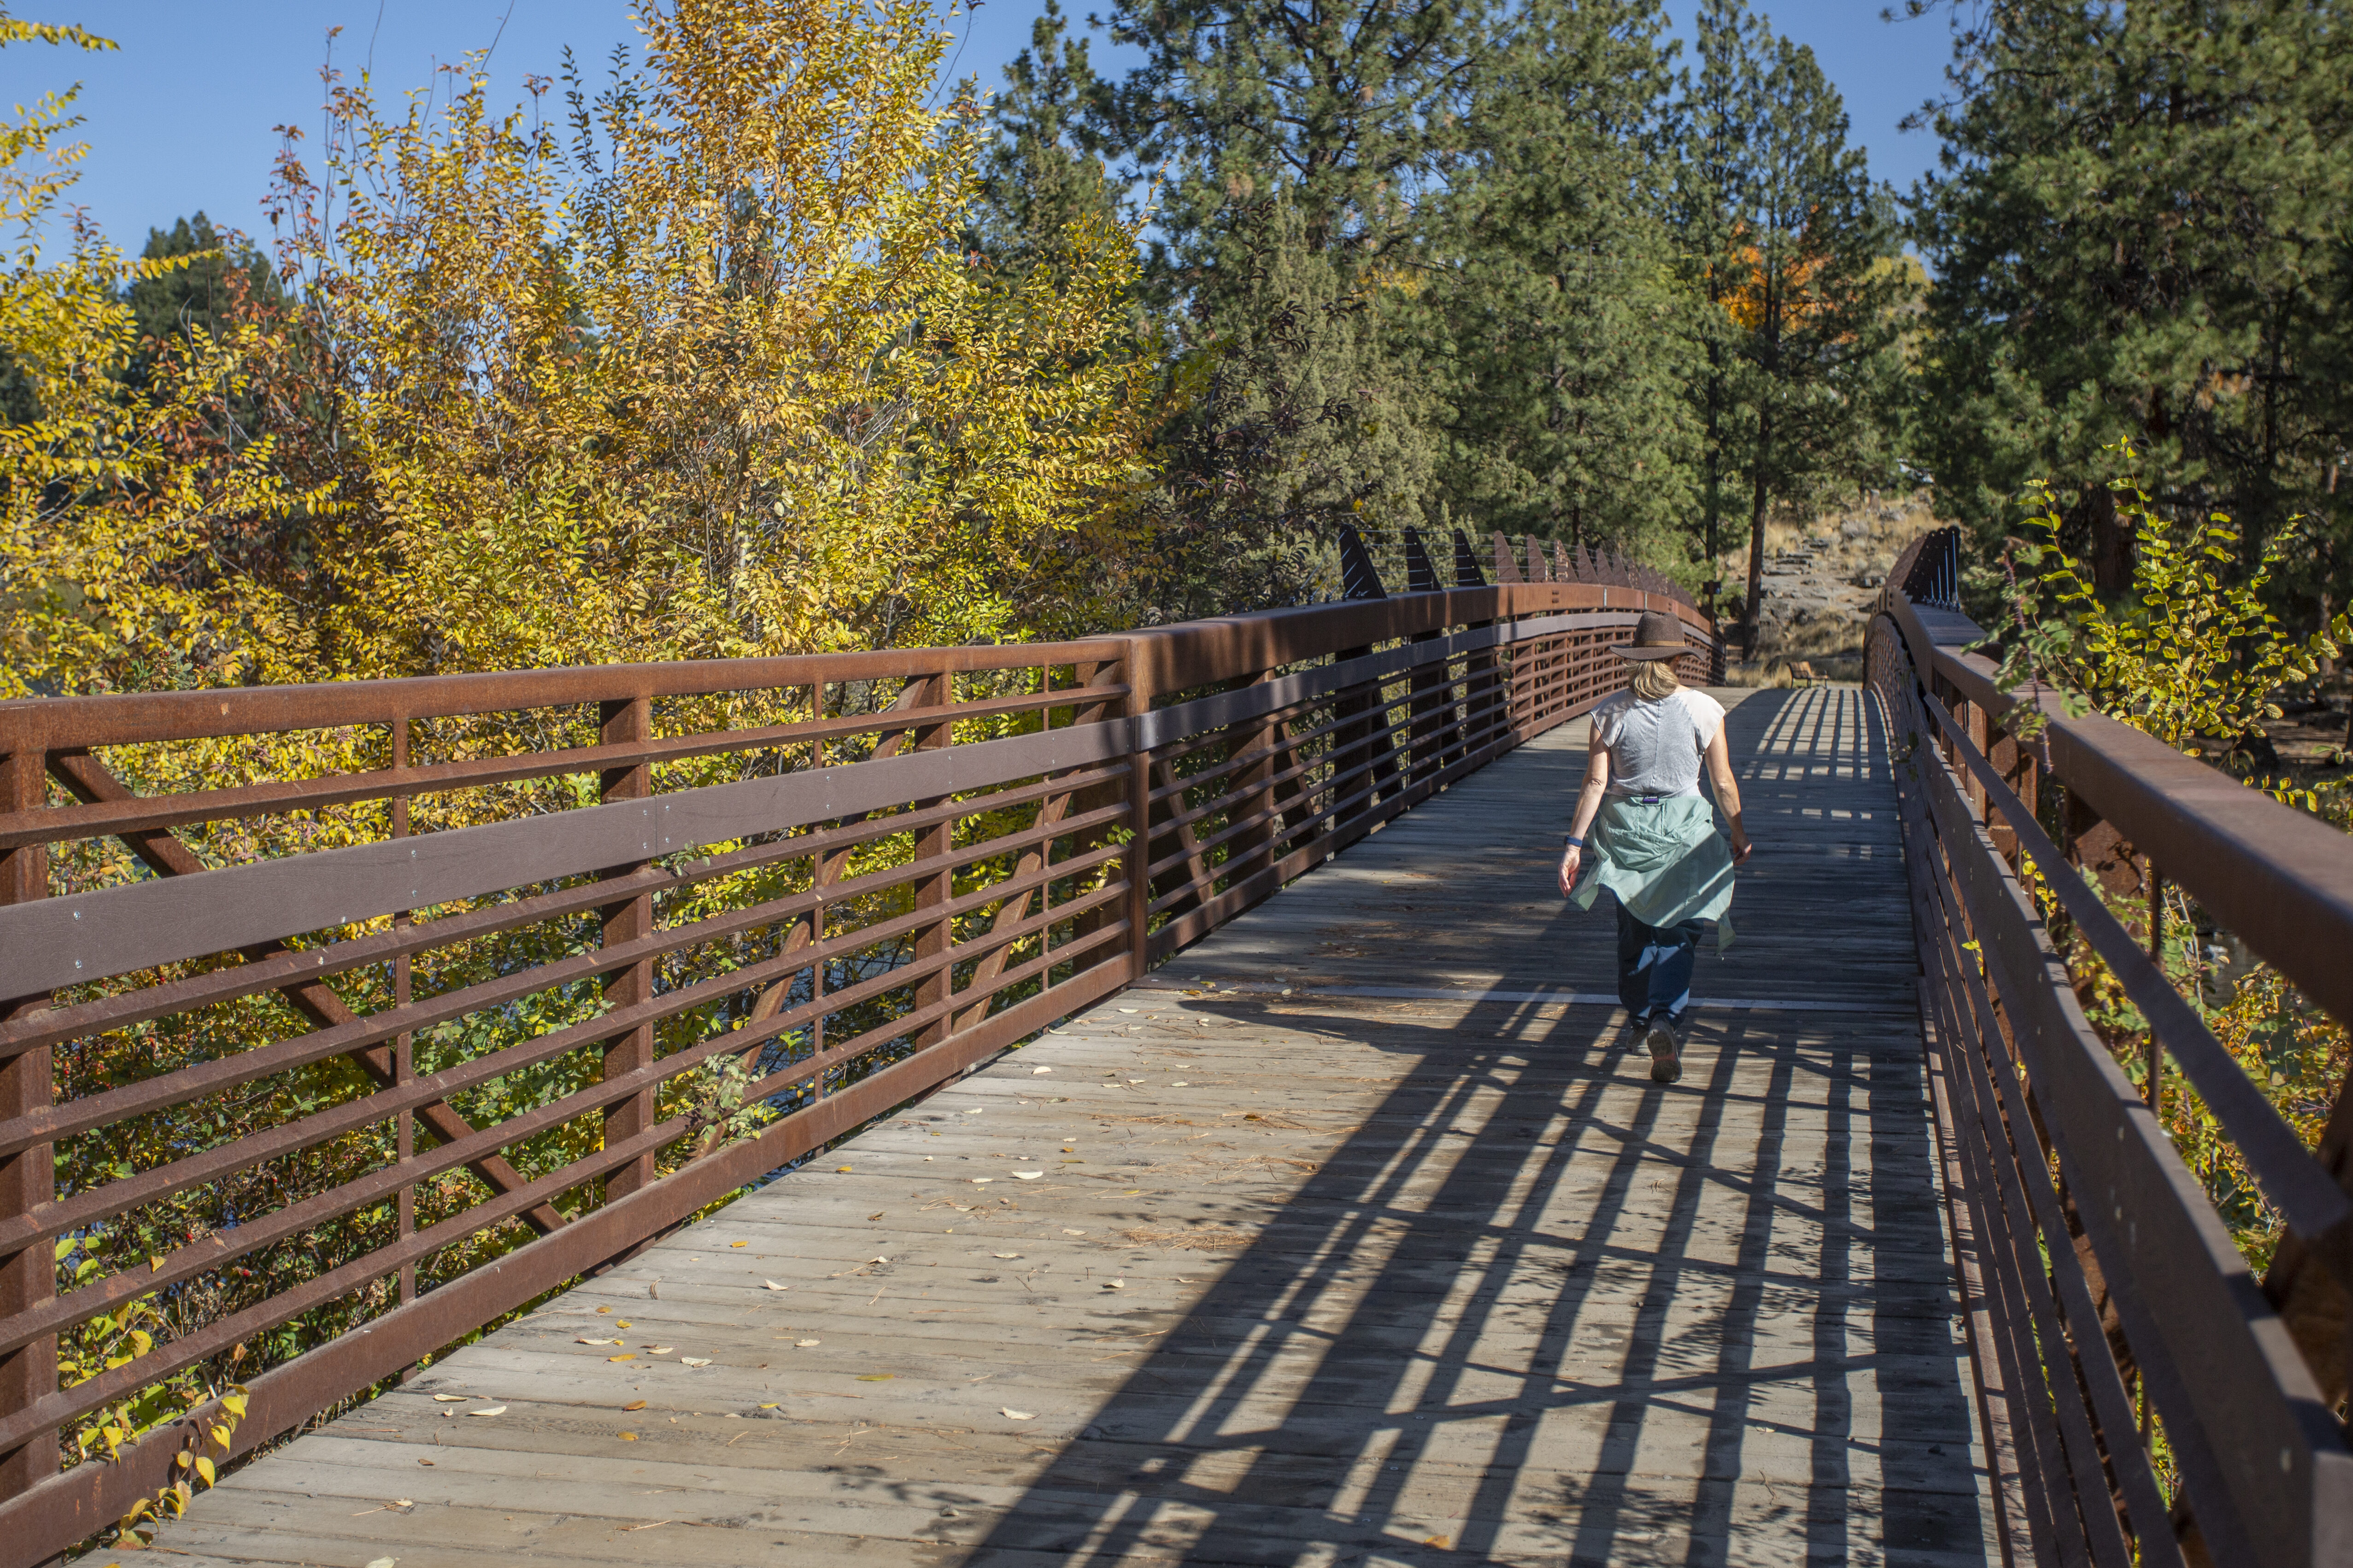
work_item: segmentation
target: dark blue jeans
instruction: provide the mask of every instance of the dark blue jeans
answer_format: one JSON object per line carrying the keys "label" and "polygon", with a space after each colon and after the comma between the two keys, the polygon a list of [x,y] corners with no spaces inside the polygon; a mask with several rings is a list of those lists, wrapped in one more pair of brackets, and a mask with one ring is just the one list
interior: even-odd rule
{"label": "dark blue jeans", "polygon": [[1697,945],[1705,923],[1695,918],[1664,929],[1649,926],[1633,917],[1620,901],[1618,907],[1618,991],[1622,1004],[1638,1024],[1653,1015],[1663,1014],[1672,1026],[1680,1027],[1690,999],[1690,986]]}

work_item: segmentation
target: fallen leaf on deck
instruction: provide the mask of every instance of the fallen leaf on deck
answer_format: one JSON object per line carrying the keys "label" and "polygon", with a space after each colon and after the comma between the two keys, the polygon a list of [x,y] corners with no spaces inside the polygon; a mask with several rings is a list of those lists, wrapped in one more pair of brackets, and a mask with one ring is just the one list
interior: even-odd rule
{"label": "fallen leaf on deck", "polygon": [[1177,1080],[1169,1086],[1176,1088],[1189,1087],[1189,1083],[1186,1080]]}
{"label": "fallen leaf on deck", "polygon": [[857,1381],[889,1381],[893,1379],[896,1374],[862,1374],[858,1377]]}
{"label": "fallen leaf on deck", "polygon": [[767,1403],[760,1405],[759,1408],[764,1409],[775,1409],[779,1407],[778,1403]]}
{"label": "fallen leaf on deck", "polygon": [[821,1341],[818,1339],[807,1339],[797,1342],[796,1348],[813,1348],[821,1344]]}
{"label": "fallen leaf on deck", "polygon": [[1048,1074],[1053,1070],[1050,1066],[1039,1066],[1032,1069],[1033,1076]]}
{"label": "fallen leaf on deck", "polygon": [[784,1291],[790,1288],[771,1279],[764,1279],[763,1284],[766,1289],[774,1291]]}
{"label": "fallen leaf on deck", "polygon": [[629,1403],[621,1407],[626,1412],[634,1412],[646,1408],[647,1401],[640,1399]]}
{"label": "fallen leaf on deck", "polygon": [[638,1359],[635,1352],[628,1352],[607,1358],[608,1362],[615,1363],[629,1362]]}
{"label": "fallen leaf on deck", "polygon": [[664,1345],[646,1345],[640,1347],[652,1354],[659,1355],[670,1353],[674,1347]]}
{"label": "fallen leaf on deck", "polygon": [[1137,1013],[1140,1009],[1133,1008],[1121,1008],[1117,1010],[1123,1014],[1132,1015]]}
{"label": "fallen leaf on deck", "polygon": [[744,1240],[738,1240],[731,1243],[730,1246],[734,1248],[741,1248],[748,1246],[748,1241]]}
{"label": "fallen leaf on deck", "polygon": [[995,1253],[994,1257],[1000,1259],[1017,1259],[1023,1256],[1018,1253]]}
{"label": "fallen leaf on deck", "polygon": [[712,1364],[711,1358],[681,1357],[681,1364],[692,1368],[705,1367]]}
{"label": "fallen leaf on deck", "polygon": [[608,1314],[612,1310],[607,1306],[600,1306],[595,1310],[599,1314]]}
{"label": "fallen leaf on deck", "polygon": [[623,1431],[617,1434],[619,1440],[634,1442],[639,1440],[636,1432]]}
{"label": "fallen leaf on deck", "polygon": [[1086,1230],[1064,1227],[1063,1234],[1074,1236],[1083,1236],[1087,1234]]}
{"label": "fallen leaf on deck", "polygon": [[837,1173],[852,1173],[853,1167],[846,1165],[837,1168]]}
{"label": "fallen leaf on deck", "polygon": [[633,1326],[628,1321],[617,1321],[616,1327],[626,1330]]}
{"label": "fallen leaf on deck", "polygon": [[470,1416],[495,1416],[506,1413],[507,1405],[498,1405],[465,1413]]}
{"label": "fallen leaf on deck", "polygon": [[1022,1412],[1009,1407],[1002,1407],[1001,1414],[1011,1420],[1025,1421],[1036,1418],[1034,1413]]}
{"label": "fallen leaf on deck", "polygon": [[993,1182],[995,1178],[980,1177],[970,1179],[973,1184],[987,1184]]}
{"label": "fallen leaf on deck", "polygon": [[367,1564],[365,1568],[395,1568],[398,1559],[387,1556],[373,1560]]}
{"label": "fallen leaf on deck", "polygon": [[437,1394],[432,1396],[436,1402],[448,1403],[464,1402],[470,1396],[453,1394]]}
{"label": "fallen leaf on deck", "polygon": [[869,1222],[878,1221],[882,1218],[888,1211],[880,1211],[869,1216]]}
{"label": "fallen leaf on deck", "polygon": [[1045,1173],[1041,1171],[1036,1172],[1017,1172],[1012,1173],[1016,1179],[1026,1181],[1039,1179]]}
{"label": "fallen leaf on deck", "polygon": [[417,1462],[421,1465],[430,1468],[435,1466],[435,1461],[428,1458],[419,1458]]}
{"label": "fallen leaf on deck", "polygon": [[1106,1289],[1120,1289],[1124,1288],[1124,1279],[1115,1279],[1107,1283]]}
{"label": "fallen leaf on deck", "polygon": [[580,1337],[575,1342],[589,1345],[618,1345],[624,1342],[617,1339]]}
{"label": "fallen leaf on deck", "polygon": [[1424,1545],[1444,1550],[1450,1547],[1450,1539],[1443,1536],[1434,1536],[1425,1539]]}

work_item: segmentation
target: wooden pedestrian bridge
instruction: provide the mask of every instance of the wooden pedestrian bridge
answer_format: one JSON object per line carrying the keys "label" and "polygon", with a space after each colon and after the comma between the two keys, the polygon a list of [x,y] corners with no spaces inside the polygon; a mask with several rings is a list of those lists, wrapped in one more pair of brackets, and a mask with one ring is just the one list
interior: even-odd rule
{"label": "wooden pedestrian bridge", "polygon": [[[1880,605],[1862,684],[1721,692],[1752,836],[1729,952],[1703,952],[1683,1080],[1651,1084],[1611,992],[1612,927],[1558,898],[1553,867],[1584,762],[1582,714],[1623,679],[1611,647],[1646,609],[1681,616],[1690,682],[1721,677],[1715,627],[1668,584],[1610,561],[1456,542],[1446,580],[1413,540],[1398,594],[1352,549],[1346,601],[1089,640],[17,702],[1,707],[0,1563],[86,1560],[396,1568],[502,1564],[2263,1564],[2353,1563],[2353,1462],[2344,1429],[2353,1111],[2339,1099],[2314,1152],[2145,954],[2163,885],[2338,1021],[2353,1014],[2353,847],[2332,830],[2104,718],[2052,718],[2046,746],[2020,747],[1955,595],[1951,534],[1906,553]],[[2147,1100],[2196,1096],[2282,1226],[2253,1268]],[[2078,1001],[2094,954],[2154,1026],[2161,1079],[2111,1052]]]}

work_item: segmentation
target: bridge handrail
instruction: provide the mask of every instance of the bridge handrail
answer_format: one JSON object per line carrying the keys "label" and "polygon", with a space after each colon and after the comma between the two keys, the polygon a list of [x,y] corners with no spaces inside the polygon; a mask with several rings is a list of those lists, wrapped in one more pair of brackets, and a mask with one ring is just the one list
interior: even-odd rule
{"label": "bridge handrail", "polygon": [[[2316,1160],[2114,918],[2103,900],[2170,877],[2341,1020],[2353,849],[2345,837],[2114,720],[2046,708],[2047,752],[1998,732],[1999,720],[2023,698],[1998,689],[1991,661],[1964,650],[1983,634],[1957,609],[1957,536],[1949,532],[1917,542],[1892,573],[1869,638],[1869,676],[1888,713],[1922,955],[1935,1096],[1989,1439],[2010,1479],[2001,1494],[2042,1550],[2096,1562],[2194,1560],[2270,1564],[2339,1562],[2353,1545],[2353,1458],[2332,1407],[2344,1396],[2345,1299],[2353,1206],[2345,1197],[2344,1093]],[[2028,888],[2037,876],[2124,984],[2286,1218],[2290,1232],[2260,1285],[2154,1112],[2083,1015],[2068,972]],[[2168,1507],[2137,1426],[2134,1395],[2144,1391],[2160,1420],[2182,1487]],[[2045,778],[2065,793],[2045,803]]]}
{"label": "bridge handrail", "polygon": [[[710,1205],[1109,994],[1356,839],[1623,684],[1609,647],[1647,610],[1676,613],[1695,634],[1687,679],[1720,672],[1721,639],[1682,595],[1580,577],[1564,555],[1562,580],[1423,591],[1050,645],[934,648],[0,704],[0,1521],[12,1560],[37,1561],[88,1537],[173,1479],[188,1447],[223,1463],[585,1272],[609,1267]],[[366,1244],[69,1389],[56,1385],[58,1337],[149,1293],[222,1285],[229,1269],[334,1219],[396,1207]],[[237,1344],[332,1307],[358,1326],[248,1379],[249,1409],[225,1448],[211,1446],[212,1402],[105,1461],[58,1471],[57,1434],[138,1389],[193,1370],[216,1379]],[[114,1220],[262,1171],[287,1176],[286,1198],[60,1294],[52,1251]],[[283,1112],[230,1142],[176,1145],[124,1174],[80,1154],[339,1058],[360,1069],[356,1092]],[[332,731],[359,765],[142,796],[137,768],[181,745],[300,744]],[[134,1028],[158,1042],[150,1075],[58,1092],[58,1049]],[[728,1058],[754,1064],[739,1103],[778,1102],[783,1118],[739,1138],[681,1096],[694,1074]],[[354,842],[224,864],[220,846],[298,812],[343,823]],[[50,898],[50,859],[118,838],[144,869]],[[542,1101],[477,1125],[474,1098],[504,1075],[565,1070]],[[386,1156],[301,1187],[304,1155],[373,1136]],[[433,1282],[435,1258],[517,1222],[539,1233]],[[497,1026],[488,1048],[420,1062],[429,1032],[470,1018]],[[504,1019],[566,986],[602,994],[537,1031]],[[283,1002],[301,1024],[257,1038],[234,1008]],[[432,1220],[427,1185],[470,1173],[474,1201]],[[63,1149],[88,1178],[60,1193],[52,1162]],[[453,754],[417,763],[418,737]]]}

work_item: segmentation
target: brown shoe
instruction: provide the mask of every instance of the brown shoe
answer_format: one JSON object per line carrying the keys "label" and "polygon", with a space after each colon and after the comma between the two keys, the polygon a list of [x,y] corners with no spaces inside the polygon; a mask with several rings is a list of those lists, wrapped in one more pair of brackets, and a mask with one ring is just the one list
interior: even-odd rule
{"label": "brown shoe", "polygon": [[1666,1084],[1676,1082],[1680,1079],[1679,1041],[1671,1025],[1664,1018],[1653,1017],[1645,1030],[1645,1043],[1651,1056],[1650,1077],[1653,1082]]}

